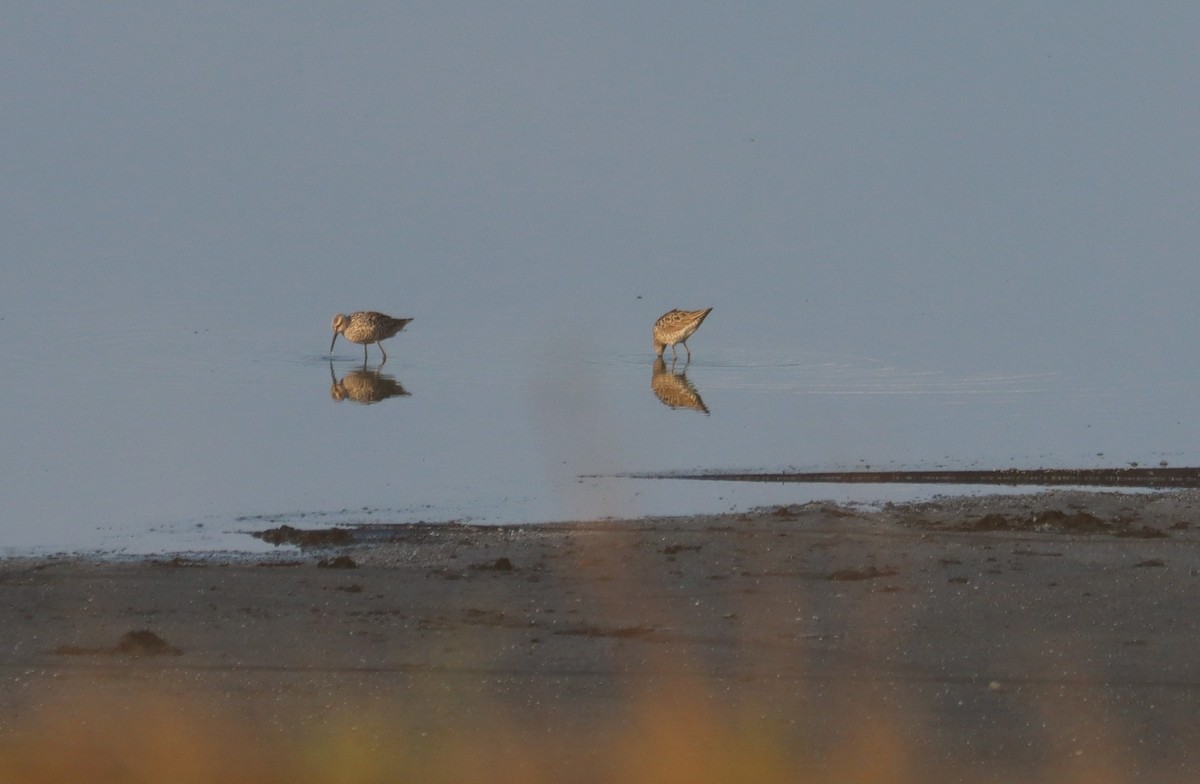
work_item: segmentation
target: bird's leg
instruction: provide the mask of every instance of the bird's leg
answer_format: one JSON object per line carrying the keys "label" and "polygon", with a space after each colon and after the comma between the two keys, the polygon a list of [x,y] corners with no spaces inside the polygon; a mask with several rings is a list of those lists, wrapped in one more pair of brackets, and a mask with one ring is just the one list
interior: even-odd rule
{"label": "bird's leg", "polygon": [[677,352],[676,345],[672,344],[671,348],[672,347],[673,356],[676,360],[677,358]]}
{"label": "bird's leg", "polygon": [[381,352],[382,356],[382,360],[380,366],[385,363],[386,363],[387,359],[387,355],[382,345],[382,342],[378,342],[376,345],[378,346]]}
{"label": "bird's leg", "polygon": [[367,344],[364,344],[364,367],[366,364],[368,355],[367,352]]}
{"label": "bird's leg", "polygon": [[685,346],[685,350],[687,353],[688,362],[690,363],[691,356],[690,353],[690,349],[687,345],[686,340],[685,341],[684,339],[683,344]]}

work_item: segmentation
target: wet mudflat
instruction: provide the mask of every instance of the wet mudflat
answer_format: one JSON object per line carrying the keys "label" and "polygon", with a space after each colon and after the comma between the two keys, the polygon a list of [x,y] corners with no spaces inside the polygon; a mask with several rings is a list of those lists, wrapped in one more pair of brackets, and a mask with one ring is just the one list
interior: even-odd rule
{"label": "wet mudflat", "polygon": [[1132,467],[1111,468],[1056,468],[968,470],[842,471],[798,472],[749,472],[651,473],[629,474],[628,478],[649,479],[685,479],[714,481],[780,483],[961,485],[1050,487],[1067,486],[1101,488],[1141,488],[1152,489],[1200,487],[1200,467]]}
{"label": "wet mudflat", "polygon": [[[203,706],[198,715],[247,723],[240,740],[267,749],[348,720],[367,749],[467,734],[485,748],[503,726],[511,748],[491,759],[497,770],[584,770],[575,780],[611,780],[615,747],[635,742],[620,733],[652,714],[658,733],[669,727],[716,748],[753,734],[788,773],[835,768],[868,747],[894,780],[1055,780],[1065,772],[1103,774],[1108,781],[1183,780],[1197,772],[1194,715],[1200,692],[1200,666],[1193,655],[1200,638],[1200,495],[1188,492],[1133,494],[1056,491],[1034,495],[936,499],[925,503],[861,508],[825,503],[783,506],[742,514],[535,526],[408,525],[349,528],[342,534],[307,539],[293,530],[272,557],[146,559],[119,563],[73,558],[8,560],[0,571],[1,617],[10,643],[0,655],[0,738],[23,734],[63,704],[76,706],[70,722],[104,725],[90,710],[103,703],[106,717],[148,694]],[[157,643],[121,651],[132,631]]]}

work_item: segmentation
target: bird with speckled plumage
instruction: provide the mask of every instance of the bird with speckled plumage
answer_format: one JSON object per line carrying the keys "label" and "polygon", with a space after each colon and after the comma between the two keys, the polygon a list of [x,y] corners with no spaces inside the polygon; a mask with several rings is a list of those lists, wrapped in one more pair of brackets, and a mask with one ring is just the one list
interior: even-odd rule
{"label": "bird with speckled plumage", "polygon": [[340,313],[335,315],[332,322],[333,336],[330,348],[331,354],[339,334],[344,336],[348,341],[364,345],[364,363],[367,358],[367,346],[373,343],[378,345],[383,357],[382,363],[387,361],[387,355],[382,345],[382,341],[394,336],[414,319],[408,318],[395,318],[375,311],[362,311],[353,313],[348,316]]}
{"label": "bird with speckled plumage", "polygon": [[690,350],[687,345],[688,338],[695,332],[711,311],[711,307],[706,309],[692,311],[672,310],[666,313],[655,322],[653,329],[654,350],[658,356],[662,356],[667,345],[671,346],[673,354],[677,359],[676,343],[683,343],[689,362],[691,358]]}

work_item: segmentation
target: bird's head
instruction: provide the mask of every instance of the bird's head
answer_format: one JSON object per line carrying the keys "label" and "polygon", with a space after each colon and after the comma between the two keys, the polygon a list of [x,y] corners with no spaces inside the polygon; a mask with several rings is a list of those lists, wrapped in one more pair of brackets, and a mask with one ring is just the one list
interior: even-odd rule
{"label": "bird's head", "polygon": [[332,352],[336,339],[339,334],[343,333],[350,323],[350,319],[345,314],[337,314],[333,317],[332,324],[333,335],[331,341],[330,352]]}

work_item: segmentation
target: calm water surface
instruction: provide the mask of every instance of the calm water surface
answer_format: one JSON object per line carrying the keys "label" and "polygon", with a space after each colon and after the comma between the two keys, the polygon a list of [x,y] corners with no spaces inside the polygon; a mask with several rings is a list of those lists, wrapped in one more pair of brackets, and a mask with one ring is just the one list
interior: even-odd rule
{"label": "calm water surface", "polygon": [[[1200,361],[1195,351],[1200,242],[1194,3],[1064,11],[1032,5],[956,9],[902,4],[867,12],[841,3],[758,8],[620,3],[609,6],[382,4],[352,10],[269,1],[198,7],[11,4],[0,10],[0,54],[11,77],[0,81],[0,435],[7,455],[0,476],[0,551],[103,549],[134,552],[261,546],[242,532],[275,526],[449,520],[508,522],[726,510],[816,498],[875,501],[921,492],[916,488],[766,486],[586,478],[627,472],[975,468],[1200,464]],[[361,308],[415,318],[377,378],[362,370],[360,348],[343,342],[328,356],[331,316]],[[649,327],[668,308],[715,308],[691,342],[695,361],[655,376]]]}
{"label": "calm water surface", "polygon": [[[0,420],[12,458],[1,479],[6,508],[5,551],[99,549],[134,552],[262,547],[244,533],[286,523],[299,526],[418,521],[526,522],[729,510],[814,499],[876,501],[949,491],[943,488],[746,485],[581,477],[644,471],[1060,466],[1187,463],[1200,461],[1189,413],[1198,385],[1160,378],[1095,379],[1082,372],[963,372],[919,356],[909,364],[824,351],[800,333],[763,340],[748,324],[753,304],[726,300],[692,339],[694,361],[654,365],[648,327],[662,309],[634,296],[579,313],[470,309],[446,313],[374,302],[295,313],[286,306],[238,310],[201,302],[64,308],[59,312],[11,307],[0,322],[10,371],[0,382]],[[389,361],[381,367],[375,346],[364,371],[360,347],[340,341],[332,357],[326,354],[332,312],[368,304],[417,319],[389,344]],[[590,328],[546,329],[557,320]]]}

